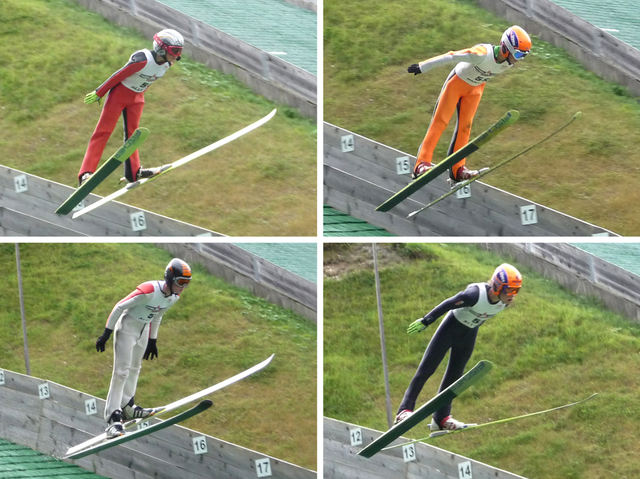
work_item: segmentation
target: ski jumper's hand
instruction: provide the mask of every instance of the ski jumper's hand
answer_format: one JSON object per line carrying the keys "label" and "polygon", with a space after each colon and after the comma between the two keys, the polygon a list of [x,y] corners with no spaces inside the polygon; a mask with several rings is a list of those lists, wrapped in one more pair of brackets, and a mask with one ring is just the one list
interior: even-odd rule
{"label": "ski jumper's hand", "polygon": [[421,69],[419,64],[411,64],[407,69],[408,73],[412,73],[415,75],[422,73]]}
{"label": "ski jumper's hand", "polygon": [[94,90],[93,92],[87,94],[84,99],[85,104],[90,104],[100,100],[101,99]]}
{"label": "ski jumper's hand", "polygon": [[158,339],[152,339],[150,338],[145,352],[143,358],[146,360],[152,360],[155,355],[156,359],[158,356],[158,352],[156,343]]}
{"label": "ski jumper's hand", "polygon": [[110,337],[113,330],[106,327],[103,333],[98,339],[96,342],[96,348],[97,352],[104,352],[106,343]]}

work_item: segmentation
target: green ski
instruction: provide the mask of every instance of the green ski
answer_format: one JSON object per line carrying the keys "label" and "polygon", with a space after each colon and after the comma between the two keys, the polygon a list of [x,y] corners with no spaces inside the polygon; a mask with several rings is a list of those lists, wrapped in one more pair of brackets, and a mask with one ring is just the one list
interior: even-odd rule
{"label": "green ski", "polygon": [[145,128],[138,128],[116,152],[81,186],[57,209],[55,213],[65,215],[69,213],[105,179],[136,151],[149,135],[149,130]]}
{"label": "green ski", "polygon": [[449,168],[480,148],[484,144],[493,138],[509,126],[516,122],[519,117],[519,112],[515,110],[510,110],[496,123],[466,145],[446,158],[430,170],[416,179],[376,208],[376,211],[386,212],[423,187]]}
{"label": "green ski", "polygon": [[493,366],[491,362],[482,360],[475,366],[459,379],[443,391],[422,406],[406,419],[395,425],[372,442],[357,454],[367,458],[371,457],[393,441],[441,408],[458,396],[464,391],[477,382],[489,372]]}
{"label": "green ski", "polygon": [[507,159],[495,165],[480,172],[477,176],[465,181],[463,181],[453,186],[451,190],[427,205],[408,214],[406,218],[411,218],[448,197],[450,196],[471,183],[480,179],[529,151],[540,144],[547,140],[567,127],[575,120],[581,116],[581,112],[577,112],[570,121],[547,136],[514,156]]}
{"label": "green ski", "polygon": [[541,411],[504,419],[476,425],[471,425],[465,428],[456,430],[446,431],[438,431],[433,433],[429,436],[404,443],[387,447],[382,450],[386,450],[400,447],[427,440],[431,438],[440,437],[446,435],[463,432],[488,426],[504,423],[523,418],[535,416],[581,404],[593,398],[599,394],[595,393],[586,398],[576,402],[553,408]]}
{"label": "green ski", "polygon": [[65,459],[78,459],[98,452],[110,448],[123,444],[130,441],[153,433],[185,420],[202,412],[212,406],[212,400],[203,400],[196,406],[167,420],[132,432],[127,432],[122,436],[111,439],[107,439],[101,443],[65,457]]}

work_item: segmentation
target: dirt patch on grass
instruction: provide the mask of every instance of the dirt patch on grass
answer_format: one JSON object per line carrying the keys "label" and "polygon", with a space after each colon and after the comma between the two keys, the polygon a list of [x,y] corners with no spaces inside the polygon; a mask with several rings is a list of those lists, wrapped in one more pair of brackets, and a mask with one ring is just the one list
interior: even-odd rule
{"label": "dirt patch on grass", "polygon": [[[324,278],[339,279],[350,273],[368,270],[373,272],[374,266],[372,243],[330,243],[324,245],[323,268]],[[411,245],[393,243],[391,244],[377,244],[377,259],[379,269],[417,260],[428,260],[433,256]]]}

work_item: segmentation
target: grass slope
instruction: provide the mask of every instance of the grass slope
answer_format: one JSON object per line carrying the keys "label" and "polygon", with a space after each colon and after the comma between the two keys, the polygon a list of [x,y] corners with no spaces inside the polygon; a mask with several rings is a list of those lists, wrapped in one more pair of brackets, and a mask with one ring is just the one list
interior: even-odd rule
{"label": "grass slope", "polygon": [[[135,402],[146,407],[159,406],[187,396],[230,377],[260,362],[275,352],[275,358],[265,370],[212,395],[214,406],[210,411],[186,422],[186,426],[225,440],[315,470],[317,445],[316,432],[316,326],[301,317],[271,304],[208,274],[203,268],[195,265],[194,279],[177,304],[166,313],[159,331],[158,342],[159,358],[143,362]],[[147,244],[21,244],[20,251],[32,374],[102,398],[107,396],[113,364],[112,337],[102,355],[96,352],[95,343],[114,304],[132,291],[141,282],[161,278],[171,255]],[[4,306],[0,312],[0,368],[24,372],[21,319],[16,271],[14,245],[0,245],[0,257],[4,266]]]}
{"label": "grass slope", "polygon": [[[293,110],[273,103],[257,95],[231,76],[222,74],[189,60],[188,47],[183,60],[173,65],[166,75],[146,92],[141,125],[150,129],[151,135],[140,151],[141,164],[148,167],[170,163],[231,134],[261,118],[277,107],[279,112],[268,124],[172,173],[152,186],[131,193],[122,201],[171,217],[230,235],[259,236],[314,236],[316,231],[316,142],[316,125]],[[0,142],[1,164],[76,187],[78,173],[88,142],[100,115],[101,106],[83,104],[84,95],[95,89],[125,64],[134,51],[151,46],[151,42],[133,30],[117,26],[69,0],[7,0],[0,3],[0,32],[4,41],[15,46],[4,55],[0,78],[0,126],[4,132]],[[122,120],[119,121],[102,158],[107,159],[122,143]],[[120,171],[96,190],[96,194],[105,195],[116,190]]]}
{"label": "grass slope", "polygon": [[[431,444],[526,477],[537,478],[631,478],[640,475],[640,466],[633,452],[640,448],[637,392],[640,387],[636,364],[640,345],[640,329],[624,318],[601,307],[595,300],[577,296],[514,262],[523,274],[523,288],[514,306],[482,325],[467,370],[482,358],[492,361],[495,366],[488,376],[453,402],[453,416],[463,421],[483,423],[562,405],[599,393],[595,399],[569,409],[435,440]],[[325,267],[332,277],[324,280],[324,415],[380,430],[386,430],[385,391],[382,367],[373,269],[370,264],[370,250],[363,252],[359,246],[325,245]],[[486,281],[499,263],[510,260],[481,250],[474,245],[430,244],[381,248],[380,277],[393,409],[397,408],[430,339],[441,320],[418,335],[406,335],[407,325],[465,287],[468,283]],[[417,404],[421,404],[435,395],[446,366],[446,359],[424,387]],[[428,435],[427,421],[410,432],[409,437],[420,438]]]}
{"label": "grass slope", "polygon": [[[636,185],[640,180],[640,139],[636,133],[640,127],[640,109],[636,98],[631,98],[621,86],[601,80],[586,70],[563,51],[534,37],[532,53],[508,72],[488,82],[472,128],[472,138],[492,124],[509,109],[520,110],[520,120],[509,132],[471,156],[468,163],[472,167],[489,166],[520,151],[570,119],[575,112],[582,111],[584,115],[570,129],[487,178],[487,183],[625,235],[640,235],[634,211],[628,206],[640,198]],[[327,121],[415,155],[429,125],[437,97],[451,68],[445,67],[417,76],[407,74],[406,66],[449,51],[466,48],[478,43],[498,43],[503,30],[512,24],[478,7],[471,0],[409,0],[398,2],[379,0],[326,0],[324,6],[324,116]],[[435,162],[445,157],[455,123],[453,119],[436,149]]]}

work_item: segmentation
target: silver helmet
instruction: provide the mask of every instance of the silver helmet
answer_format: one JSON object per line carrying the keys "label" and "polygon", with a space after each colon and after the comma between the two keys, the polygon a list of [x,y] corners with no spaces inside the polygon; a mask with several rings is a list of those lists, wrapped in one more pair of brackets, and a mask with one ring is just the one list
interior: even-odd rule
{"label": "silver helmet", "polygon": [[166,54],[168,53],[177,57],[179,61],[184,45],[184,38],[180,33],[173,29],[165,29],[154,35],[153,46],[154,50],[158,55],[166,58]]}

